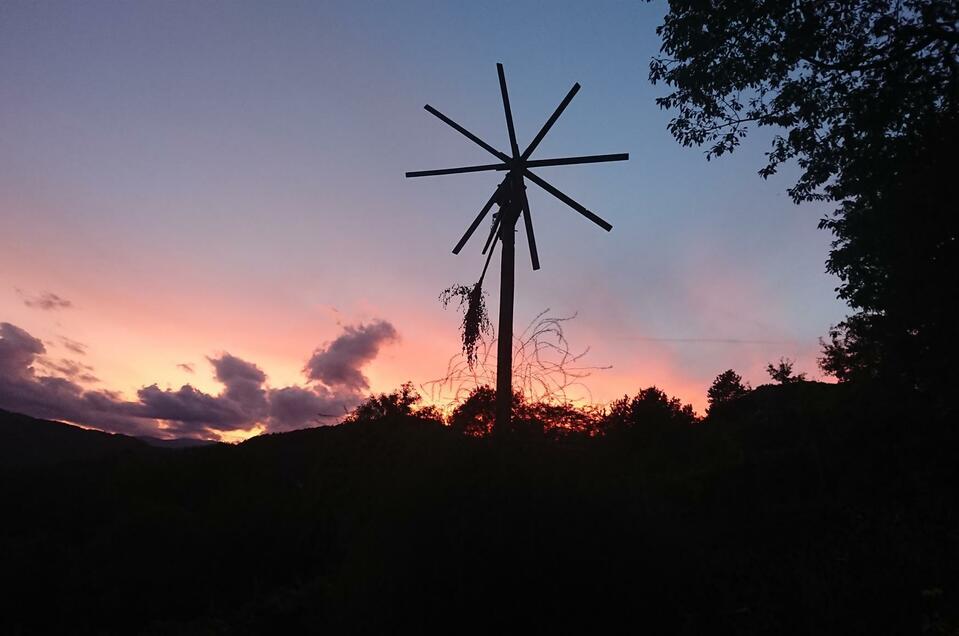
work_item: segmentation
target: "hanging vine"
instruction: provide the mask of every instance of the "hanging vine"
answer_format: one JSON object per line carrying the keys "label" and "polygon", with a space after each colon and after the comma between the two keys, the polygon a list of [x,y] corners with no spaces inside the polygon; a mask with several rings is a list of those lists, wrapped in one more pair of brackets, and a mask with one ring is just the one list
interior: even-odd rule
{"label": "hanging vine", "polygon": [[487,313],[485,298],[485,293],[482,288],[483,277],[472,287],[465,285],[453,285],[442,292],[439,297],[445,309],[454,299],[458,299],[458,308],[463,311],[463,318],[461,326],[462,351],[470,368],[475,366],[477,359],[477,344],[484,335],[492,335],[493,329]]}
{"label": "hanging vine", "polygon": [[489,336],[493,334],[493,328],[488,316],[485,299],[486,295],[482,288],[483,282],[496,246],[495,234],[498,227],[498,214],[494,213],[492,217],[490,236],[487,242],[488,254],[479,280],[472,286],[457,284],[446,289],[440,294],[439,298],[445,310],[454,299],[458,299],[458,307],[463,313],[461,328],[462,351],[465,356],[468,366],[472,371],[477,361],[477,346],[481,341],[484,335]]}

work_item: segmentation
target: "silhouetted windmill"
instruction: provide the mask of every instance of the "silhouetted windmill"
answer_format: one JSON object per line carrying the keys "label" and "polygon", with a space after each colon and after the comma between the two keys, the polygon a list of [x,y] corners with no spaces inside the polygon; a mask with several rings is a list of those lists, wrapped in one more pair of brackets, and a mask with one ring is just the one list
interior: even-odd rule
{"label": "silhouetted windmill", "polygon": [[610,231],[613,226],[532,172],[530,168],[539,167],[628,160],[628,153],[531,160],[531,155],[580,89],[578,82],[574,85],[525,150],[521,153],[517,143],[503,66],[497,63],[497,68],[511,150],[510,156],[501,152],[429,105],[425,109],[500,160],[500,163],[434,170],[407,172],[406,177],[432,176],[485,171],[506,171],[507,175],[498,186],[452,251],[457,255],[475,231],[495,203],[500,211],[495,215],[491,230],[483,250],[483,255],[490,249],[487,265],[497,238],[502,244],[500,301],[498,327],[496,409],[495,429],[501,431],[509,429],[512,393],[512,334],[514,290],[515,228],[519,215],[523,215],[533,271],[540,269],[524,179],[528,179],[605,230]]}

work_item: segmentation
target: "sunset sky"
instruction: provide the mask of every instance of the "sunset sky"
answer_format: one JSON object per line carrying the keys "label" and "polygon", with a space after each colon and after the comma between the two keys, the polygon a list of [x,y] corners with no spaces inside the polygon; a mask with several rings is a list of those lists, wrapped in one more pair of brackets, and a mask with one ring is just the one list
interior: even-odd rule
{"label": "sunset sky", "polygon": [[[706,387],[719,372],[732,367],[754,384],[766,382],[765,364],[787,355],[815,379],[819,337],[845,313],[823,268],[830,237],[815,226],[830,207],[792,204],[785,192],[797,174],[790,168],[766,181],[758,176],[772,132],[758,131],[732,156],[706,162],[701,148],[681,148],[665,129],[671,116],[653,102],[667,90],[646,79],[665,3],[480,3],[4,2],[0,7],[0,313],[0,407],[74,421],[125,432],[241,438],[257,432],[296,427],[304,409],[344,408],[364,394],[437,378],[459,348],[457,312],[443,309],[436,296],[453,283],[475,283],[483,264],[478,236],[456,257],[449,251],[493,190],[497,172],[407,180],[404,171],[490,162],[488,155],[422,110],[428,102],[503,150],[509,148],[494,63],[504,62],[520,146],[528,142],[576,80],[583,87],[534,157],[630,152],[629,162],[540,169],[538,173],[614,224],[608,235],[534,186],[529,189],[542,270],[531,272],[523,238],[518,239],[516,321],[520,327],[548,307],[553,315],[578,315],[566,328],[573,349],[591,348],[585,362],[613,368],[595,372],[586,383],[599,404],[654,384],[704,411]],[[180,408],[192,414],[186,424],[154,423]],[[212,408],[219,424],[204,423],[200,408]],[[491,284],[490,311],[496,312],[497,287]]]}

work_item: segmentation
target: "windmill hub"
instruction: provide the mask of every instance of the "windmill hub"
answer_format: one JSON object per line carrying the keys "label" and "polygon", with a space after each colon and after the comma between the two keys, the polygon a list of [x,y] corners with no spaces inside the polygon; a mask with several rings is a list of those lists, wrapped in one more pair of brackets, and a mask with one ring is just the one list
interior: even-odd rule
{"label": "windmill hub", "polygon": [[434,176],[474,172],[503,171],[507,173],[452,251],[458,255],[495,203],[500,211],[494,214],[492,227],[482,253],[494,249],[497,241],[502,245],[501,266],[501,281],[497,351],[497,387],[495,431],[502,433],[509,430],[512,398],[512,337],[515,249],[514,233],[519,217],[523,217],[533,271],[540,268],[525,182],[526,178],[608,232],[613,228],[610,224],[531,171],[529,168],[628,160],[628,153],[529,160],[532,154],[580,89],[578,82],[573,86],[525,150],[520,152],[516,137],[503,65],[496,64],[504,109],[511,152],[507,154],[493,147],[428,104],[423,108],[497,158],[499,163],[444,169],[407,172],[406,177]]}

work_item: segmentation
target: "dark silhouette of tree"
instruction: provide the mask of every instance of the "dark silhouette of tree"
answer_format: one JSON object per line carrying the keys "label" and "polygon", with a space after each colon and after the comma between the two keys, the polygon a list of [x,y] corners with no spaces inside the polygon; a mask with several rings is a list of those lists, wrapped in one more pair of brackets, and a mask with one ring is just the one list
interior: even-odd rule
{"label": "dark silhouette of tree", "polygon": [[772,379],[780,384],[788,384],[806,381],[806,373],[793,374],[794,361],[787,358],[780,358],[779,363],[775,366],[771,363],[767,365],[767,372]]}
{"label": "dark silhouette of tree", "polygon": [[707,391],[707,396],[710,412],[743,396],[749,392],[750,388],[742,382],[742,377],[731,368],[719,374],[715,379]]}
{"label": "dark silhouette of tree", "polygon": [[707,145],[707,159],[733,151],[752,125],[778,128],[760,175],[770,177],[782,163],[795,159],[802,173],[789,192],[794,201],[824,200],[838,202],[834,215],[819,222],[835,236],[826,268],[842,280],[837,292],[856,312],[833,329],[824,350],[822,368],[843,380],[859,377],[884,377],[915,388],[944,390],[959,377],[956,370],[955,312],[959,301],[959,278],[953,274],[959,262],[959,217],[955,213],[955,150],[959,144],[959,2],[936,0],[851,0],[847,2],[795,2],[780,0],[714,4],[688,1],[670,2],[670,10],[657,32],[662,36],[662,54],[650,63],[650,80],[667,84],[673,91],[657,100],[660,106],[678,111],[668,128],[682,145]]}
{"label": "dark silhouette of tree", "polygon": [[482,385],[474,388],[466,399],[453,410],[449,418],[449,424],[453,430],[465,435],[477,437],[485,436],[491,433],[495,416],[495,389],[488,385]]}
{"label": "dark silhouette of tree", "polygon": [[888,369],[890,365],[886,360],[885,350],[887,343],[894,339],[891,334],[880,335],[876,333],[884,327],[882,315],[871,315],[864,312],[849,317],[829,330],[828,341],[820,339],[822,354],[818,362],[823,371],[835,377],[842,382],[862,378],[876,379],[883,368]]}
{"label": "dark silhouette of tree", "polygon": [[413,383],[408,381],[390,393],[382,393],[378,395],[372,395],[365,401],[356,407],[346,418],[345,422],[372,422],[381,420],[414,417],[426,420],[442,421],[442,414],[433,406],[417,407],[422,401],[422,397],[415,389]]}
{"label": "dark silhouette of tree", "polygon": [[[513,401],[513,433],[545,435],[556,438],[574,435],[593,436],[599,433],[599,415],[593,407],[580,407],[567,403],[556,403],[542,400],[530,401],[526,400],[520,391],[515,391]],[[495,414],[495,390],[487,384],[473,389],[467,398],[454,409],[447,420],[452,429],[467,436],[482,437],[492,433]]]}
{"label": "dark silhouette of tree", "polygon": [[857,198],[844,201],[837,216],[822,222],[836,237],[826,268],[840,277],[839,295],[858,311],[831,330],[822,352],[821,367],[841,380],[876,379],[945,396],[959,378],[954,360],[959,356],[955,327],[959,298],[959,278],[954,273],[959,267],[959,222],[955,213],[955,152],[959,144],[959,117],[940,117],[888,152],[874,158],[873,174],[863,176],[863,191]]}
{"label": "dark silhouette of tree", "polygon": [[635,434],[644,435],[648,433],[656,434],[665,430],[690,426],[698,420],[690,404],[683,405],[679,398],[671,398],[663,391],[654,386],[639,391],[633,398],[625,396],[611,404],[602,425],[607,434]]}
{"label": "dark silhouette of tree", "polygon": [[517,419],[526,423],[527,430],[536,431],[540,430],[548,437],[557,439],[575,436],[593,437],[601,432],[600,423],[601,417],[597,409],[589,406],[578,407],[568,403],[554,403],[538,401],[524,403],[519,412]]}

